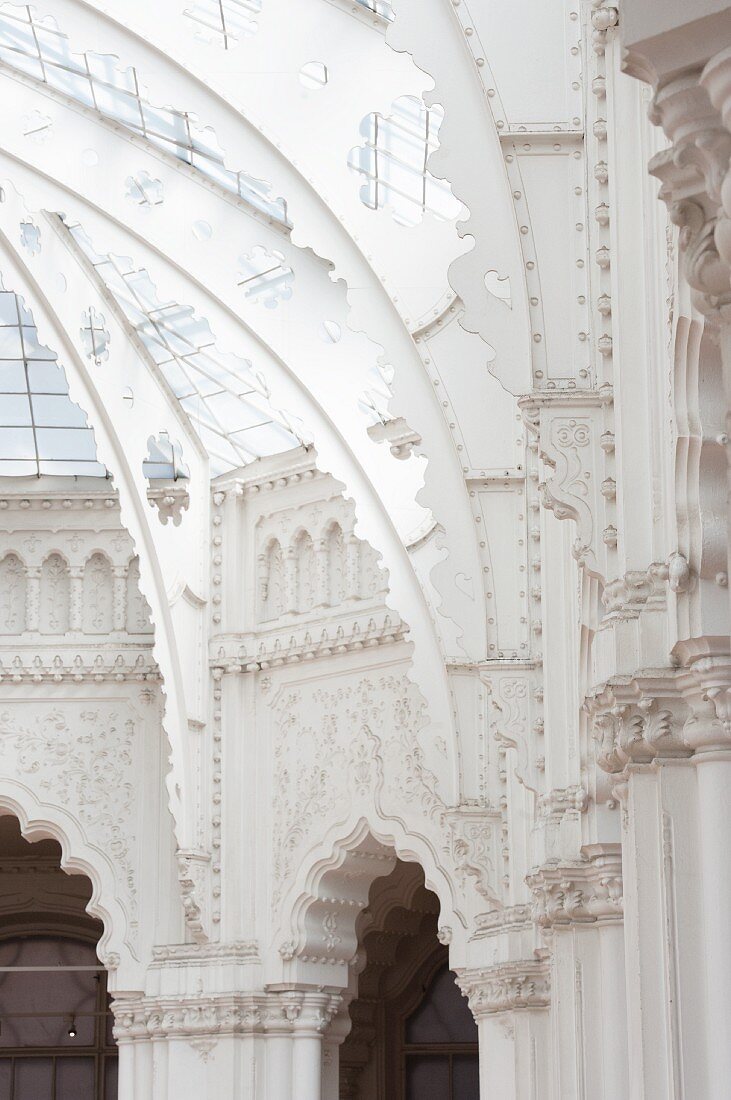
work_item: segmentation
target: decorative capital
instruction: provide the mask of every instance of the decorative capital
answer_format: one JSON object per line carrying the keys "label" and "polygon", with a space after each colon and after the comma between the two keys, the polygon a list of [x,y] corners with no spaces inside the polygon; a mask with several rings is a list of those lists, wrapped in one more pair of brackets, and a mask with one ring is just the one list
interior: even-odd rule
{"label": "decorative capital", "polygon": [[731,654],[720,652],[689,655],[685,667],[638,671],[633,677],[615,678],[597,688],[585,703],[596,745],[598,763],[607,772],[620,775],[628,766],[645,764],[664,759],[698,758],[703,753],[731,752]]}
{"label": "decorative capital", "polygon": [[600,768],[611,773],[621,773],[629,764],[648,763],[658,757],[687,757],[692,753],[682,739],[683,724],[687,714],[687,708],[683,700],[674,692],[672,683],[664,684],[658,694],[649,694],[636,679],[625,683],[608,685],[587,702]]}
{"label": "decorative capital", "polygon": [[550,1003],[550,980],[548,964],[542,960],[531,959],[499,964],[482,969],[457,970],[456,975],[457,981],[476,1019],[485,1015],[521,1009],[547,1008]]}
{"label": "decorative capital", "polygon": [[[680,228],[679,244],[688,283],[695,292],[694,303],[704,313],[713,313],[731,302],[731,228],[724,225],[728,215],[721,206],[724,183],[729,172],[729,159],[731,155],[731,134],[703,82],[704,73],[698,68],[675,78],[660,87],[654,97],[651,118],[656,124],[661,125],[671,142],[671,148],[660,153],[651,161],[650,170],[661,182],[660,197],[667,203],[670,220]],[[716,79],[708,79],[719,100],[725,98],[719,69],[715,69]]]}
{"label": "decorative capital", "polygon": [[562,864],[548,863],[528,876],[526,880],[534,895],[533,918],[542,928],[621,920],[623,914],[621,844],[591,846],[583,860]]}

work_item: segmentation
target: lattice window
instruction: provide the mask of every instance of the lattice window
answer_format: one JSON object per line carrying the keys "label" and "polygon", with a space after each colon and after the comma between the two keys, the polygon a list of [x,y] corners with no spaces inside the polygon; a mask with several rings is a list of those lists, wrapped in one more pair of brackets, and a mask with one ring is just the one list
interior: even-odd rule
{"label": "lattice window", "polygon": [[66,228],[105,290],[111,293],[127,323],[133,327],[147,353],[150,367],[181,406],[209,455],[212,476],[237,468],[265,455],[281,453],[309,442],[300,421],[269,405],[269,388],[263,377],[248,360],[219,351],[207,320],[199,318],[191,306],[161,300],[147,271],[135,267],[129,259],[113,255],[97,254],[81,227],[76,225]]}
{"label": "lattice window", "polygon": [[281,198],[271,198],[268,185],[243,172],[226,169],[223,154],[210,127],[200,126],[195,115],[172,107],[157,107],[149,103],[135,67],[117,68],[117,57],[89,52],[73,53],[67,35],[61,33],[52,19],[38,19],[30,6],[18,7],[5,4],[0,7],[0,60],[84,106],[95,110],[103,117],[142,137],[155,146],[196,169],[227,191],[235,194],[275,220],[286,224],[286,202]]}
{"label": "lattice window", "polygon": [[95,441],[84,412],[70,400],[65,375],[53,352],[40,344],[32,315],[18,295],[0,289],[0,476],[14,476],[51,474],[70,476],[106,476],[106,468],[97,461]]}
{"label": "lattice window", "polygon": [[448,183],[433,176],[427,169],[428,158],[438,146],[438,135],[444,112],[438,105],[428,108],[415,96],[403,96],[392,103],[392,113],[387,117],[375,112],[366,116],[360,127],[363,144],[351,150],[348,160],[349,166],[363,178],[360,194],[361,201],[373,210],[389,207],[398,224],[409,226],[417,225],[427,213],[443,220],[453,220],[460,216],[464,208],[454,196]]}

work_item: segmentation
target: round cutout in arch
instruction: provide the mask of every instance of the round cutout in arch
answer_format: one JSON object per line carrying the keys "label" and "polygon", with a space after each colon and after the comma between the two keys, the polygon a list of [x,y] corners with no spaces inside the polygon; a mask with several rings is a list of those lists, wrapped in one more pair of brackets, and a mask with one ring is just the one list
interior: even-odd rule
{"label": "round cutout in arch", "polygon": [[198,220],[193,223],[192,230],[195,237],[199,240],[208,240],[212,238],[213,234],[213,230],[210,224],[203,220]]}
{"label": "round cutout in arch", "polygon": [[312,61],[304,64],[298,73],[300,82],[305,88],[312,90],[319,90],[325,87],[328,83],[328,71],[327,67],[324,63],[316,61]]}
{"label": "round cutout in arch", "polygon": [[332,320],[324,320],[319,327],[320,338],[326,343],[330,343],[334,344],[340,341],[342,332],[341,327],[338,323]]}

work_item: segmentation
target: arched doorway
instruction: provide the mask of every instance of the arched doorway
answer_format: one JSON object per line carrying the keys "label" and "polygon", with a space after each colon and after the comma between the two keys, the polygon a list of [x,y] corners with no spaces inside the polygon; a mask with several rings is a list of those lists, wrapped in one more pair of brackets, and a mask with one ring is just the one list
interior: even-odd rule
{"label": "arched doorway", "polygon": [[22,837],[17,819],[7,816],[0,817],[0,1096],[5,1100],[117,1100],[117,1052],[113,1037],[105,970],[97,959],[96,946],[102,931],[101,925],[84,911],[91,896],[91,883],[83,876],[68,876],[60,867],[60,844],[50,839],[31,844]]}
{"label": "arched doorway", "polygon": [[399,861],[391,874],[372,883],[368,905],[359,918],[360,970],[356,995],[349,1005],[351,1028],[340,1049],[340,1100],[479,1100],[478,1045],[476,1024],[449,968],[448,949],[437,938],[439,904],[435,895],[426,888],[421,867]]}

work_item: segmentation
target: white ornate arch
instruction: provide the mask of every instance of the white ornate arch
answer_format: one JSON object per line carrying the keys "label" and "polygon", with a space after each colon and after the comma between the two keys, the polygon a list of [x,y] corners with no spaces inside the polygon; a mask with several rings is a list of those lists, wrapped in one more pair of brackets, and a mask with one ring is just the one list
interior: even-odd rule
{"label": "white ornate arch", "polygon": [[80,823],[65,809],[59,805],[41,801],[25,784],[6,776],[0,776],[0,815],[12,814],[18,819],[23,837],[30,842],[51,838],[61,845],[61,867],[68,874],[84,874],[92,883],[92,895],[86,911],[103,924],[104,929],[97,948],[99,959],[109,972],[110,988],[134,989],[142,984],[144,969],[129,945],[128,918],[118,896],[118,888],[112,864],[106,852],[89,842]]}
{"label": "white ornate arch", "polygon": [[440,905],[440,923],[449,942],[455,966],[463,965],[467,950],[468,922],[453,875],[439,856],[434,842],[408,829],[403,821],[383,817],[374,810],[366,816],[356,811],[349,821],[329,828],[324,840],[307,853],[280,908],[285,917],[278,922],[273,945],[279,958],[271,963],[269,980],[273,983],[303,982],[347,987],[348,968],[355,958],[358,947],[357,921],[368,902],[369,891],[374,879],[389,875],[398,859],[408,863],[417,863],[423,868],[426,886],[436,894]]}

